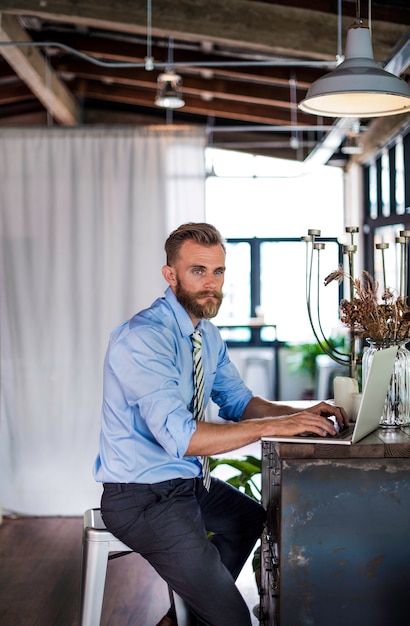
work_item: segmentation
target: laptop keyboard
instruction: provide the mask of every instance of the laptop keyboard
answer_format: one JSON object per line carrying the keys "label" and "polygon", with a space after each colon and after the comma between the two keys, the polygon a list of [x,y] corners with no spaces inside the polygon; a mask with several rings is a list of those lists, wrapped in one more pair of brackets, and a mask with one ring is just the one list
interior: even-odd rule
{"label": "laptop keyboard", "polygon": [[330,438],[346,439],[352,436],[354,429],[354,424],[348,426],[332,437]]}
{"label": "laptop keyboard", "polygon": [[[354,429],[355,425],[353,424],[348,426],[347,426],[337,433],[338,434],[324,436],[323,439],[330,439],[328,440],[337,439],[348,439],[352,436]],[[308,437],[316,438],[319,436],[314,433],[305,432],[298,435],[297,436],[304,438],[310,438]]]}

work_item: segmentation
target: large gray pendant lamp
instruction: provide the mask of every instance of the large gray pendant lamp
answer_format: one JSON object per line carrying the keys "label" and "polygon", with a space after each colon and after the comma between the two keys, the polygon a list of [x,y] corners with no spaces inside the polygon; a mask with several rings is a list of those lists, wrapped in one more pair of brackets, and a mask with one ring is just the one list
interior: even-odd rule
{"label": "large gray pendant lamp", "polygon": [[298,106],[302,111],[320,116],[341,118],[342,117],[367,118],[394,115],[410,111],[410,90],[408,85],[405,81],[386,71],[374,59],[370,31],[359,17],[349,29],[347,34],[345,54],[345,60],[334,70],[315,81],[308,91],[306,97]]}

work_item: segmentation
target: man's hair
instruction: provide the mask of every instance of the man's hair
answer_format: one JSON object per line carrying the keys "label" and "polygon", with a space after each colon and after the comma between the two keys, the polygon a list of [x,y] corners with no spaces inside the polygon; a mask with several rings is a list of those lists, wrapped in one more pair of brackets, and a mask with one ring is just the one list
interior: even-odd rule
{"label": "man's hair", "polygon": [[166,260],[167,265],[171,265],[177,258],[181,247],[184,241],[191,240],[206,246],[220,245],[226,251],[225,243],[219,231],[213,225],[205,223],[196,223],[190,222],[180,226],[170,234],[165,243]]}

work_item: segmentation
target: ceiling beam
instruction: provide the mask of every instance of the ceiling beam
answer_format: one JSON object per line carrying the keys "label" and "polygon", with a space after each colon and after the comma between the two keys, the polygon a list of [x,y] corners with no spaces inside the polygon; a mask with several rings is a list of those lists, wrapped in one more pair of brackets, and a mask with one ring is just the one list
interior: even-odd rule
{"label": "ceiling beam", "polygon": [[[334,61],[338,53],[337,46],[338,15],[297,7],[289,7],[286,2],[276,4],[263,2],[242,0],[206,0],[155,0],[152,4],[152,34],[156,36],[180,38],[187,41],[204,41],[243,49],[247,48],[285,56]],[[141,0],[137,2],[102,0],[51,0],[34,2],[30,0],[1,0],[0,10],[18,15],[29,15],[51,20],[122,32],[144,34],[147,30],[147,3]],[[393,45],[407,28],[402,23],[382,22],[372,19],[372,30],[375,58],[384,59]],[[352,17],[342,17],[343,29],[345,32],[352,22]]]}
{"label": "ceiling beam", "polygon": [[[173,114],[178,122],[203,124],[213,117],[221,124],[255,124],[255,130],[267,126],[299,126],[324,121],[332,129],[318,149],[312,151],[311,160],[325,161],[339,146],[354,120],[335,120],[303,114],[295,107],[310,84],[335,64],[340,22],[339,3],[342,7],[342,36],[340,41],[345,41],[345,30],[352,24],[355,6],[353,0],[319,0],[314,3],[310,0],[223,0],[152,0],[152,55],[154,59],[154,71],[146,71],[147,41],[147,1],[111,0],[0,0],[0,15],[3,10],[3,30],[0,34],[9,45],[0,45],[0,52],[8,62],[0,63],[0,84],[13,87],[0,114],[4,118],[7,110],[21,100],[21,113],[28,112],[38,98],[38,111],[43,106],[50,110],[51,99],[57,95],[66,112],[74,102],[74,113],[69,121],[62,116],[57,120],[64,124],[78,124],[78,106],[81,102],[81,123],[84,123],[87,107],[100,108],[102,116],[109,111],[118,116],[139,114],[143,121],[146,116],[154,119],[166,113],[153,106],[157,75],[165,66],[169,48],[169,37],[173,37],[173,61],[183,80],[183,95],[187,105]],[[391,61],[393,55],[395,66],[389,70],[400,75],[407,52],[401,51],[401,56],[391,54],[399,36],[403,40],[407,31],[409,8],[396,13],[397,5],[391,2],[386,8],[388,17],[381,22],[378,3],[373,9],[372,38],[376,59]],[[264,139],[250,136],[232,139],[232,132],[222,143],[252,146],[257,150]],[[267,136],[266,148],[278,148],[288,138]],[[130,67],[110,66],[109,61],[129,62]],[[304,140],[305,147],[317,140],[317,136]],[[26,41],[30,46],[16,46],[17,41]],[[12,68],[16,74],[8,76],[7,67]],[[373,144],[368,132],[369,150]],[[12,27],[4,28],[9,19]]]}
{"label": "ceiling beam", "polygon": [[[37,48],[26,46],[2,45],[0,49],[0,53],[11,67],[58,123],[65,125],[76,125],[79,120],[79,109],[76,101],[63,82],[61,82]],[[0,41],[5,43],[20,42],[30,42],[31,40],[17,22],[14,16],[0,13]]]}
{"label": "ceiling beam", "polygon": [[[184,78],[183,85],[183,97],[190,95],[196,96],[208,101],[217,99],[232,102],[243,102],[281,108],[288,111],[295,107],[290,101],[290,93],[289,86],[273,87],[268,85],[254,84],[250,87],[248,82],[209,78],[201,78],[189,75]],[[95,67],[85,61],[62,63],[57,59],[53,64],[54,69],[63,77],[72,75],[90,80],[98,80],[107,85],[127,85],[157,91],[157,72],[148,72],[142,69],[125,69],[115,70],[108,68]],[[306,121],[310,118],[299,111],[297,117]],[[155,99],[152,95],[152,104]]]}
{"label": "ceiling beam", "polygon": [[[274,125],[292,124],[290,112],[284,109],[283,111],[269,106],[251,103],[243,100],[235,103],[235,107],[230,106],[230,101],[217,99],[207,101],[201,98],[184,94],[185,105],[181,111],[185,114],[191,114],[200,115],[205,117],[212,116],[226,120],[244,121],[248,123]],[[123,103],[132,106],[138,106],[152,107],[155,94],[129,85],[106,84],[96,81],[79,78],[69,82],[72,91],[77,94],[79,98]],[[310,115],[298,116],[298,124],[304,124],[308,123]]]}

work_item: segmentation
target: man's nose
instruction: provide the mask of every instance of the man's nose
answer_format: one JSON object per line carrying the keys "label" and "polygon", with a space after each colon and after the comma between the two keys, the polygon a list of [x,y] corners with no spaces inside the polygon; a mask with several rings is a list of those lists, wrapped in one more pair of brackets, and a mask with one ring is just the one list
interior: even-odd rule
{"label": "man's nose", "polygon": [[216,287],[217,283],[216,276],[215,278],[214,274],[209,274],[211,275],[207,275],[204,283],[204,287],[206,288],[213,289]]}

